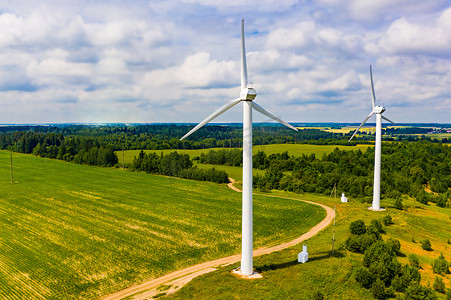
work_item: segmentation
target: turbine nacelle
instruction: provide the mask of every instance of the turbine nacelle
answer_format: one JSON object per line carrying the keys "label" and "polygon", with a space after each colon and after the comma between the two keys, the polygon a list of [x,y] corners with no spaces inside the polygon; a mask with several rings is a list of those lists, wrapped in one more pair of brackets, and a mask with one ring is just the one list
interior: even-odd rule
{"label": "turbine nacelle", "polygon": [[386,109],[385,107],[381,106],[375,106],[372,111],[372,114],[379,114],[383,113]]}
{"label": "turbine nacelle", "polygon": [[255,89],[251,87],[248,87],[244,89],[240,92],[240,99],[244,101],[246,100],[250,100],[251,101],[255,99],[257,95],[257,93]]}

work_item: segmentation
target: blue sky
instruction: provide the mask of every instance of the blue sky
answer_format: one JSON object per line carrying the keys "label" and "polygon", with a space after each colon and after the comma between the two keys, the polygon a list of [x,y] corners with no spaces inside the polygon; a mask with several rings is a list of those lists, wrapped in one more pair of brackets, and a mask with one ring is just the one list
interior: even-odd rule
{"label": "blue sky", "polygon": [[[370,111],[371,103],[369,65],[372,64],[377,102],[386,106],[385,116],[397,122],[451,122],[451,3],[447,0],[426,1],[410,0],[328,0],[306,1],[282,0],[241,0],[219,1],[215,0],[149,1],[26,1],[0,2],[0,123],[117,122],[199,122],[224,103],[238,97],[240,88],[240,22],[244,17],[249,79],[258,92],[256,102],[287,121],[306,122],[361,122]],[[220,122],[240,122],[242,118],[241,108],[235,107],[216,120]],[[254,121],[267,121],[266,117],[255,114]]]}

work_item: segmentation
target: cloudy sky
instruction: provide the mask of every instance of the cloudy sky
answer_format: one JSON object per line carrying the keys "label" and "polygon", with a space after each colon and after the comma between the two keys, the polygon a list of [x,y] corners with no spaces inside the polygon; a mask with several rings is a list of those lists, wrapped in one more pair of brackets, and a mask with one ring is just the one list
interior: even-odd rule
{"label": "cloudy sky", "polygon": [[[307,1],[285,0],[161,0],[65,1],[61,0],[21,1],[0,1],[0,123],[119,122],[199,122],[225,102],[238,97],[240,89],[240,22],[244,17],[249,79],[258,92],[256,102],[287,121],[306,122],[361,122],[370,111],[371,103],[369,65],[372,64],[377,102],[387,107],[385,116],[397,122],[432,122],[451,123],[451,5],[449,0],[328,0]],[[240,107],[234,107],[215,121],[220,122],[241,122],[242,114]],[[255,113],[255,121],[269,120]]]}

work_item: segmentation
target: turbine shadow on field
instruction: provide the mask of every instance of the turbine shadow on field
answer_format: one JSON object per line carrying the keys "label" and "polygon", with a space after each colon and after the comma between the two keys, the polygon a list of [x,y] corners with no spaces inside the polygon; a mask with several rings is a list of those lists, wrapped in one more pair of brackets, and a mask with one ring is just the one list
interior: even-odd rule
{"label": "turbine shadow on field", "polygon": [[[272,270],[276,270],[288,268],[296,265],[301,263],[299,263],[296,258],[295,260],[277,264],[271,264],[256,268],[257,270],[263,272]],[[339,258],[344,257],[344,254],[338,251],[335,251],[334,255],[332,256],[330,252],[324,252],[313,254],[309,257],[308,262],[317,261],[330,258],[333,257]]]}

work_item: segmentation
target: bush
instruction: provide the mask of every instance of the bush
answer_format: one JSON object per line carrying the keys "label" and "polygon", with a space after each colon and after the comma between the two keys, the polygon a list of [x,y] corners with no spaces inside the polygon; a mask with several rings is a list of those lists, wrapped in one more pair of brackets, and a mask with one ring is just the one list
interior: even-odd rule
{"label": "bush", "polygon": [[357,253],[362,253],[374,243],[378,240],[375,236],[371,234],[366,233],[362,235],[351,235],[346,241],[346,247],[349,251]]}
{"label": "bush", "polygon": [[435,300],[437,299],[437,295],[428,287],[422,286],[422,285],[418,283],[420,282],[412,281],[406,290],[404,299],[407,300]]}
{"label": "bush", "polygon": [[360,220],[356,220],[356,221],[351,222],[350,227],[350,231],[352,234],[361,235],[365,233],[366,231],[366,227],[364,221]]}
{"label": "bush", "polygon": [[372,275],[368,270],[369,269],[365,268],[361,267],[362,268],[357,269],[355,276],[356,281],[360,283],[361,286],[367,289],[368,289],[371,287],[374,280],[373,276]]}
{"label": "bush", "polygon": [[436,205],[443,208],[447,206],[447,200],[446,195],[443,195],[438,197]]}
{"label": "bush", "polygon": [[389,238],[386,242],[388,246],[392,248],[392,249],[396,254],[400,254],[400,251],[401,245],[399,241],[395,239],[391,238]]}
{"label": "bush", "polygon": [[402,200],[400,197],[395,200],[394,208],[399,210],[403,210],[404,206],[403,205]]}
{"label": "bush", "polygon": [[371,225],[370,226],[374,227],[379,233],[383,233],[384,232],[382,226],[381,221],[376,219],[371,221]]}
{"label": "bush", "polygon": [[385,284],[378,278],[373,284],[371,288],[371,291],[375,299],[385,299],[387,298],[387,294],[385,288]]}
{"label": "bush", "polygon": [[366,228],[366,234],[374,236],[377,240],[381,240],[381,233],[378,228],[378,227],[373,224],[372,224]]}
{"label": "bush", "polygon": [[423,249],[427,251],[432,251],[431,243],[430,243],[429,239],[426,239],[421,242],[422,248]]}
{"label": "bush", "polygon": [[447,290],[446,294],[446,298],[447,300],[451,300],[451,288]]}
{"label": "bush", "polygon": [[393,287],[395,291],[400,292],[404,292],[408,285],[408,281],[407,283],[402,276],[400,276],[396,275],[392,281],[392,287]]}
{"label": "bush", "polygon": [[382,223],[386,226],[388,226],[394,224],[393,220],[392,219],[391,215],[385,215],[382,219]]}
{"label": "bush", "polygon": [[409,260],[411,267],[419,269],[421,268],[421,265],[420,264],[417,256],[413,254],[409,255]]}
{"label": "bush", "polygon": [[433,286],[434,290],[435,290],[440,293],[445,293],[445,285],[441,277],[437,276],[436,277],[434,281]]}
{"label": "bush", "polygon": [[324,294],[320,291],[316,291],[313,295],[313,300],[323,300],[324,298]]}
{"label": "bush", "polygon": [[449,273],[448,263],[442,253],[433,263],[432,266],[433,272],[439,274],[444,274]]}

